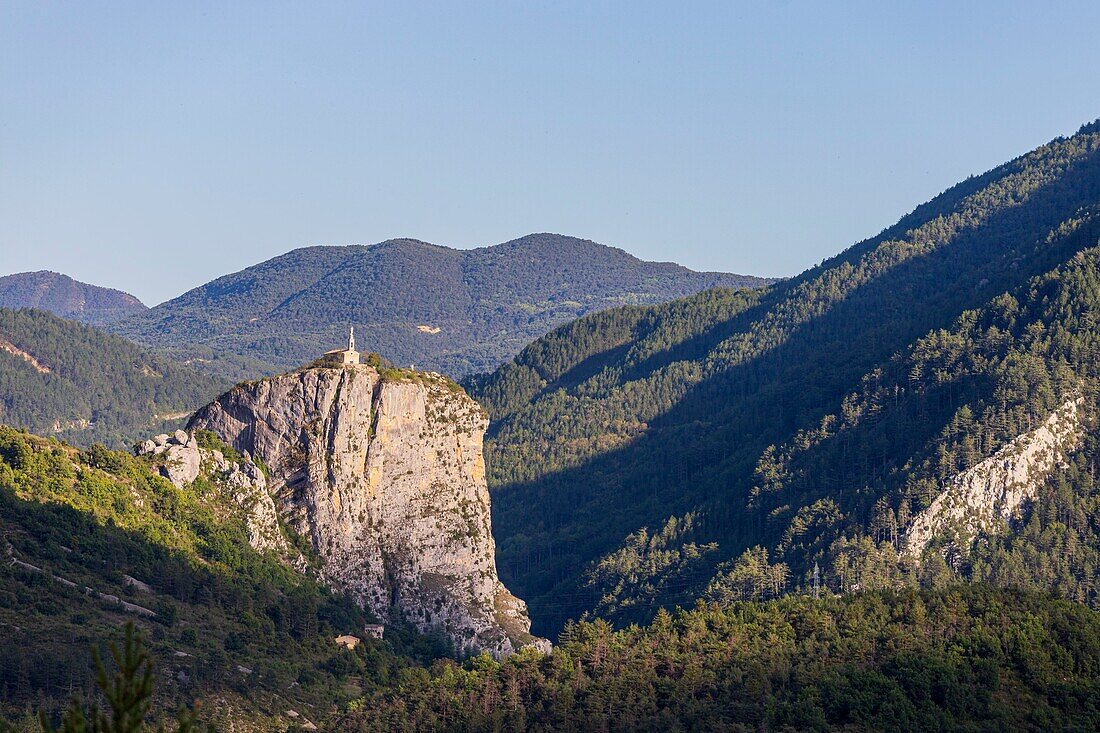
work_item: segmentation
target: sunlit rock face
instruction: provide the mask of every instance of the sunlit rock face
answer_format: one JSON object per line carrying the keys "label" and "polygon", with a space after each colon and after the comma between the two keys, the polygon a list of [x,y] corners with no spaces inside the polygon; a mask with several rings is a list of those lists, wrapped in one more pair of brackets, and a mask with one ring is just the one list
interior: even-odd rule
{"label": "sunlit rock face", "polygon": [[454,384],[439,375],[402,371],[384,378],[370,365],[313,368],[238,386],[195,414],[188,428],[212,430],[231,446],[263,463],[270,473],[269,486],[282,518],[310,541],[323,562],[322,577],[334,587],[351,593],[381,619],[397,612],[424,630],[443,629],[461,651],[485,650],[500,658],[528,645],[548,650],[547,641],[530,636],[526,605],[510,593],[497,578],[482,444],[488,421],[483,409]]}
{"label": "sunlit rock face", "polygon": [[287,542],[279,525],[277,511],[262,470],[246,455],[240,461],[227,459],[220,450],[200,447],[195,434],[177,430],[174,435],[161,434],[136,445],[135,454],[153,458],[160,473],[180,489],[190,486],[202,476],[216,492],[217,501],[222,512],[236,513],[244,522],[248,532],[249,544],[257,551],[276,554],[288,564],[299,569],[306,569],[305,559]]}
{"label": "sunlit rock face", "polygon": [[953,477],[944,490],[926,509],[916,516],[906,535],[905,553],[917,560],[934,540],[941,540],[965,550],[979,535],[996,533],[1017,520],[1028,503],[1032,501],[1051,472],[1079,442],[1082,428],[1078,412],[1082,400],[1076,397],[1068,400],[1037,428],[1019,436],[993,455]]}

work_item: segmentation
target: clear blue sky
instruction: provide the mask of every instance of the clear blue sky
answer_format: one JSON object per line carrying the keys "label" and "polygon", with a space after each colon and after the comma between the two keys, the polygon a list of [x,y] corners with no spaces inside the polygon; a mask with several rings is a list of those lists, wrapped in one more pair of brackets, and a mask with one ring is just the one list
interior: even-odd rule
{"label": "clear blue sky", "polygon": [[132,292],[151,305],[217,276],[303,245],[369,243],[403,235],[457,247],[483,246],[537,231],[565,232],[621,247],[647,259],[674,260],[695,268],[789,276],[873,233],[945,188],[1100,116],[1100,4],[971,2],[520,3],[26,2],[0,1],[0,273],[49,268]]}

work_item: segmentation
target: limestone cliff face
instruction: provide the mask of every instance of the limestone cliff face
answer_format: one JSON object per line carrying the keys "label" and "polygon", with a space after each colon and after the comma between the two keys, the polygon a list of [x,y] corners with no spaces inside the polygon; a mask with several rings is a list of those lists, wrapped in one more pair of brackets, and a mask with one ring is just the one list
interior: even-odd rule
{"label": "limestone cliff face", "polygon": [[487,417],[474,401],[442,377],[414,372],[383,380],[376,370],[366,365],[308,369],[236,387],[194,415],[188,428],[212,430],[232,447],[263,461],[271,472],[270,487],[282,517],[311,542],[324,563],[321,573],[332,586],[349,591],[382,619],[394,608],[422,629],[443,628],[462,650],[485,649],[499,658],[529,644],[545,649],[549,643],[531,636],[525,604],[510,593],[497,578],[482,446]]}
{"label": "limestone cliff face", "polygon": [[977,536],[996,532],[1018,518],[1025,504],[1034,499],[1043,481],[1077,443],[1081,429],[1078,412],[1082,399],[1076,398],[1067,401],[1039,427],[1020,436],[988,458],[952,478],[943,493],[915,518],[906,535],[905,553],[916,560],[934,538],[946,539],[950,543],[968,546]]}

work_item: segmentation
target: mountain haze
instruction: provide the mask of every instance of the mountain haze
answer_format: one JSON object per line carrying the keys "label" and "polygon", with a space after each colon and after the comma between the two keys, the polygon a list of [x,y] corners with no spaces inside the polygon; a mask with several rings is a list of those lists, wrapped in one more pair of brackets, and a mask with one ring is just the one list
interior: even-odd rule
{"label": "mountain haze", "polygon": [[[502,578],[526,600],[542,634],[585,609],[620,620],[644,620],[658,604],[687,603],[702,594],[716,599],[763,598],[812,585],[815,565],[822,585],[836,591],[963,578],[1036,584],[1097,605],[1100,582],[1100,498],[1092,480],[1099,455],[1092,432],[1100,357],[1100,129],[1096,123],[950,189],[879,234],[791,280],[757,291],[714,290],[660,306],[615,309],[587,316],[539,339],[493,375],[471,385],[493,418],[487,446]],[[916,525],[937,528],[914,556],[906,549],[906,534]],[[1052,460],[1029,460],[1032,444],[1056,451]],[[952,486],[957,505],[949,510],[935,500]],[[1016,447],[993,464],[981,462],[1014,441]],[[1033,432],[1062,414],[1050,438]],[[990,528],[976,545],[967,527]]]}
{"label": "mountain haze", "polygon": [[439,370],[457,376],[493,369],[535,338],[580,315],[614,306],[660,302],[718,286],[743,287],[763,284],[760,278],[719,273],[697,273],[675,264],[644,262],[621,250],[580,239],[550,234],[538,234],[490,247],[462,251],[410,239],[397,239],[370,246],[306,247],[215,280],[114,326],[115,331],[148,345],[166,347],[189,357],[204,349],[265,361],[270,370],[296,367],[346,340],[347,328],[354,325],[361,344],[399,364]]}
{"label": "mountain haze", "polygon": [[47,311],[61,317],[95,325],[102,325],[145,311],[147,307],[134,296],[118,290],[91,285],[77,281],[65,275],[48,270],[8,275],[0,278],[0,308],[35,308]]}

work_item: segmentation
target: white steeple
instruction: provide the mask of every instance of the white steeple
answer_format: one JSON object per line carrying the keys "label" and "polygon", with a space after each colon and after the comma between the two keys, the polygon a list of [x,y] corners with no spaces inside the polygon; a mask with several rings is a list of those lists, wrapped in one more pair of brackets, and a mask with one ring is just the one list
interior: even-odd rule
{"label": "white steeple", "polygon": [[360,354],[356,349],[354,331],[354,327],[351,327],[349,331],[348,344],[346,349],[336,349],[325,353],[322,358],[329,365],[356,365],[360,363]]}

